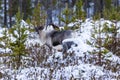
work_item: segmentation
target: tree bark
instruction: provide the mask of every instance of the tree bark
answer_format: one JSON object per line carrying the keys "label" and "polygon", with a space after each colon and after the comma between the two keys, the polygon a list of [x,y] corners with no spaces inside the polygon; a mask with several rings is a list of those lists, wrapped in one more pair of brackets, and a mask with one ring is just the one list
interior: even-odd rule
{"label": "tree bark", "polygon": [[7,27],[8,27],[7,24],[7,2],[8,1],[4,0],[4,26]]}
{"label": "tree bark", "polygon": [[101,18],[103,18],[103,8],[104,4],[103,6],[103,0],[100,0],[100,4],[101,4],[100,6],[100,10]]}
{"label": "tree bark", "polygon": [[12,0],[9,0],[9,27],[13,26],[12,25]]}

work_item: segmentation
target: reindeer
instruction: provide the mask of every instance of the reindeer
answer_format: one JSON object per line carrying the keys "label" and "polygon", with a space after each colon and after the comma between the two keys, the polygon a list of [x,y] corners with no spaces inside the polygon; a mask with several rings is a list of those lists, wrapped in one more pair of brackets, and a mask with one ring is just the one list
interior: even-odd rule
{"label": "reindeer", "polygon": [[[62,44],[62,41],[65,39],[72,38],[72,30],[65,30],[59,31],[54,29],[54,28],[50,30],[47,31],[48,28],[42,27],[44,26],[38,26],[40,27],[36,27],[35,30],[39,33],[40,39],[43,45],[47,45],[50,49],[50,50],[54,47],[52,46],[56,46]],[[53,26],[53,25],[52,24],[52,26]],[[57,26],[57,28],[58,28],[58,27]],[[64,42],[64,44],[65,44],[65,43]],[[68,43],[67,42],[67,44],[68,44]],[[71,43],[70,42],[70,44],[71,44]],[[64,46],[63,45],[63,47],[64,47]]]}

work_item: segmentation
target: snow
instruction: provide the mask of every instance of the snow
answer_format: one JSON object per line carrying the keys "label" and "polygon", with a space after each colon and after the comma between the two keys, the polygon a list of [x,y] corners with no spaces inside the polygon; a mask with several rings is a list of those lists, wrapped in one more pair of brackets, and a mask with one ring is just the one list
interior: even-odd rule
{"label": "snow", "polygon": [[[92,51],[97,48],[92,46],[88,44],[87,45],[87,41],[92,41],[91,38],[93,31],[93,26],[99,26],[100,23],[103,27],[103,24],[107,22],[108,24],[106,25],[111,26],[112,22],[111,21],[102,19],[98,21],[94,21],[90,19],[86,19],[83,23],[83,21],[78,21],[74,23],[69,24],[70,27],[76,23],[81,22],[80,27],[80,29],[76,30],[77,34],[75,35],[78,36],[70,39],[63,40],[65,41],[62,42],[72,41],[78,45],[76,46],[73,45],[67,52],[69,53],[55,52],[54,54],[50,54],[47,58],[42,64],[48,65],[49,66],[40,65],[32,67],[33,66],[27,66],[27,63],[26,66],[28,67],[23,67],[17,70],[8,68],[5,66],[1,66],[0,64],[0,72],[4,74],[5,75],[7,75],[0,79],[2,80],[6,80],[9,79],[13,80],[17,79],[18,80],[62,80],[70,80],[71,78],[81,80],[94,80],[92,79],[99,80],[118,80],[113,76],[118,76],[120,75],[120,71],[114,72],[113,72],[110,70],[105,69],[105,67],[104,66],[94,65],[94,59],[92,63],[90,61],[95,55],[88,53]],[[41,44],[39,40],[39,35],[34,32],[31,33],[29,32],[28,31],[29,35],[26,42],[26,47],[29,47],[34,46],[37,44]],[[102,61],[108,60],[111,61],[111,65],[116,64],[120,65],[120,58],[112,53],[113,52],[108,52]],[[22,21],[22,25],[29,27],[27,23],[24,21]],[[0,29],[0,37],[3,36],[2,31],[4,30]],[[0,47],[0,52],[4,52],[5,51],[1,48]],[[120,27],[120,22],[116,24]],[[8,49],[7,49],[8,51],[10,50]],[[2,59],[1,57],[0,59]],[[119,66],[117,67],[119,68]],[[119,31],[120,33],[120,30]],[[103,36],[104,38],[104,35]]]}
{"label": "snow", "polygon": [[113,62],[120,64],[120,58],[117,56],[112,54],[112,52],[110,52],[105,55],[105,59],[107,59]]}

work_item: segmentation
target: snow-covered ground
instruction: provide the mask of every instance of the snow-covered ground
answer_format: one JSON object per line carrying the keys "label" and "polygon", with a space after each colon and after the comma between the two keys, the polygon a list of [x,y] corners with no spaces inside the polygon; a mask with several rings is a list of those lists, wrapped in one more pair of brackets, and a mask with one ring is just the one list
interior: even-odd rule
{"label": "snow-covered ground", "polygon": [[[92,36],[94,27],[98,27],[100,23],[102,27],[104,23],[107,22],[110,27],[111,23],[113,23],[108,20],[104,20],[102,19],[98,21],[94,21],[90,19],[87,19],[83,22],[79,21],[75,23],[82,23],[78,25],[80,26],[80,28],[76,30],[76,37],[69,39],[65,40],[68,41],[74,41],[77,45],[78,46],[73,46],[66,52],[68,53],[64,53],[57,51],[51,54],[47,53],[48,51],[43,52],[38,50],[45,50],[43,49],[39,49],[39,47],[36,47],[36,44],[39,44],[39,38],[37,34],[33,32],[29,34],[31,35],[30,36],[27,40],[27,47],[29,47],[33,49],[31,55],[27,57],[23,57],[23,61],[21,62],[25,63],[17,70],[10,67],[9,68],[7,64],[4,64],[2,63],[7,62],[5,57],[0,57],[0,75],[1,73],[2,77],[0,77],[1,80],[43,80],[76,80],[74,79],[83,80],[119,80],[120,78],[120,58],[109,51],[108,53],[104,54],[102,60],[101,59],[102,65],[99,65],[99,61],[98,54],[92,54],[91,52],[98,48],[95,47],[95,46],[87,44],[87,41],[93,41]],[[120,26],[120,22],[117,24],[119,28]],[[2,33],[2,29],[1,28],[0,35],[1,36],[2,36],[1,31]],[[4,49],[0,49],[1,50],[0,52]],[[119,34],[120,32],[119,33],[120,30],[118,30]],[[103,37],[106,35],[102,35]],[[9,65],[10,66],[13,64]],[[39,62],[40,60],[40,64]]]}

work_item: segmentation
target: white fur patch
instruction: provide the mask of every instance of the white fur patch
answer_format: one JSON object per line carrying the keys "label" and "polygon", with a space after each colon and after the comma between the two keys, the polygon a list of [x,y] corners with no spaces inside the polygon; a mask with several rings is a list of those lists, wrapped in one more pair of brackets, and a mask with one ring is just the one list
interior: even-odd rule
{"label": "white fur patch", "polygon": [[62,45],[58,45],[52,48],[56,49],[55,50],[59,51],[63,49],[63,46]]}

